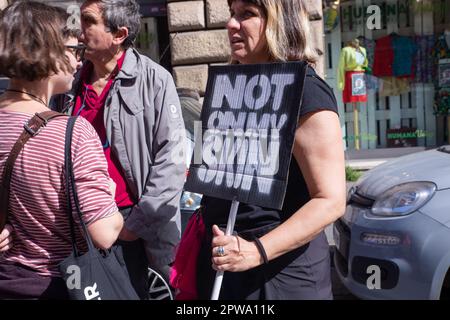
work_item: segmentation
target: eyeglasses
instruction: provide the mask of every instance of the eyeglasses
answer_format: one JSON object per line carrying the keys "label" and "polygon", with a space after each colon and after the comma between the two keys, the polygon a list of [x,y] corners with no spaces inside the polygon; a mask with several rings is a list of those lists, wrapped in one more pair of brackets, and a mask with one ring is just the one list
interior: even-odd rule
{"label": "eyeglasses", "polygon": [[84,45],[80,44],[78,45],[66,45],[65,47],[70,50],[75,57],[78,62],[82,61],[84,57],[84,53],[86,48]]}

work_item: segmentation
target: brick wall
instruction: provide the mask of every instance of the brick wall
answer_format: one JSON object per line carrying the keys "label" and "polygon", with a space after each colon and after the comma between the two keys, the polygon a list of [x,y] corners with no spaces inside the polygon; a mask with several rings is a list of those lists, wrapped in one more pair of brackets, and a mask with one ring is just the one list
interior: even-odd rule
{"label": "brick wall", "polygon": [[325,52],[324,45],[324,30],[322,6],[322,0],[304,0],[309,17],[311,25],[311,29],[314,45],[320,56],[318,62],[316,66],[316,70],[319,75],[323,77],[324,75],[324,59],[325,61],[324,52]]}
{"label": "brick wall", "polygon": [[203,96],[206,86],[209,65],[216,63],[226,63],[229,59],[230,50],[225,25],[229,17],[229,9],[226,0],[211,0],[179,1],[168,0],[167,14],[171,41],[171,59],[173,67],[173,73],[176,84],[180,87],[189,87],[197,90]]}
{"label": "brick wall", "polygon": [[[230,52],[225,26],[229,16],[229,9],[226,0],[190,0],[186,1],[178,0],[168,0],[167,14],[170,34],[171,56],[174,78],[177,86],[197,89],[202,96],[205,92],[209,65],[228,63]],[[323,35],[322,0],[305,0],[312,25],[313,36],[316,48],[323,53]],[[323,75],[323,54],[316,68],[319,74]]]}

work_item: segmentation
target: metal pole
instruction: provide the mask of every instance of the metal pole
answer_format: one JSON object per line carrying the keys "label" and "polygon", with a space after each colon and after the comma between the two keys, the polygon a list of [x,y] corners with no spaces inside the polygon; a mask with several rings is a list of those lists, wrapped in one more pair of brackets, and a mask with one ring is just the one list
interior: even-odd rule
{"label": "metal pole", "polygon": [[[227,224],[226,232],[225,234],[230,236],[233,232],[236,219],[237,212],[239,204],[239,201],[235,200],[233,200],[231,206]],[[211,298],[211,300],[218,300],[222,284],[224,272],[219,270],[216,274],[216,276],[212,293]]]}

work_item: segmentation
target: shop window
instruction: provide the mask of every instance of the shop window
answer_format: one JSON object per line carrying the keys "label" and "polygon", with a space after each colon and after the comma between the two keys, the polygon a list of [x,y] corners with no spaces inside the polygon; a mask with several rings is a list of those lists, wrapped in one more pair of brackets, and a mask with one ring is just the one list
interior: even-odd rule
{"label": "shop window", "polygon": [[[416,129],[427,134],[418,136],[415,142],[409,139],[395,146],[417,145],[429,147],[441,144],[437,138],[439,134],[435,130],[447,130],[444,125],[437,125],[438,116],[448,116],[450,109],[450,0],[420,1],[403,0],[391,1],[382,0],[364,1],[340,1],[340,13],[341,35],[335,39],[329,38],[328,52],[331,56],[333,46],[341,45],[341,53],[357,39],[360,46],[366,50],[367,66],[362,67],[348,66],[343,67],[332,61],[340,61],[337,57],[328,57],[328,68],[347,72],[364,72],[366,83],[367,100],[357,100],[361,123],[367,123],[359,130],[369,130],[358,135],[369,134],[377,135],[376,147],[387,147],[393,143],[387,140],[387,130]],[[365,25],[368,14],[364,15],[368,5],[378,5],[381,10],[381,28],[370,29]],[[352,135],[353,118],[351,114],[354,109],[348,99],[344,99],[344,92],[347,97],[356,95],[352,85],[351,95],[342,88],[341,108],[346,114],[345,126],[349,126]],[[364,148],[374,148],[375,144],[366,144]],[[450,138],[450,124],[446,136]],[[349,139],[349,148],[354,147]],[[355,58],[358,50],[355,45]]]}

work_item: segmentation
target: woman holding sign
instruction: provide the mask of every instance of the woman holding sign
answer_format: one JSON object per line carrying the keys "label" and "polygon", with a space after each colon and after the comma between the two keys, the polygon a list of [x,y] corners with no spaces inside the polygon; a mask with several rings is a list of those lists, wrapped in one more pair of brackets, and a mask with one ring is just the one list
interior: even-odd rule
{"label": "woman holding sign", "polygon": [[227,26],[233,63],[247,64],[304,61],[309,65],[305,81],[299,121],[296,132],[286,194],[282,210],[275,210],[241,203],[238,210],[236,224],[237,235],[225,236],[221,228],[226,225],[231,202],[205,196],[203,202],[203,215],[208,234],[202,246],[198,261],[197,287],[200,299],[208,299],[211,295],[216,270],[225,271],[219,299],[332,299],[329,248],[323,229],[344,214],[345,205],[345,186],[344,155],[336,100],[331,88],[312,69],[317,57],[310,39],[309,23],[302,0],[228,0],[231,16]]}

